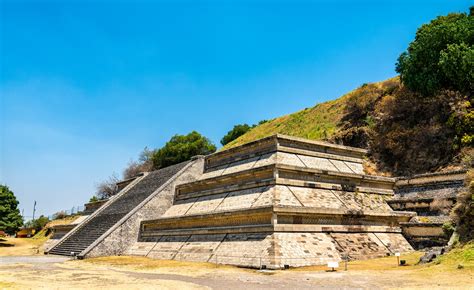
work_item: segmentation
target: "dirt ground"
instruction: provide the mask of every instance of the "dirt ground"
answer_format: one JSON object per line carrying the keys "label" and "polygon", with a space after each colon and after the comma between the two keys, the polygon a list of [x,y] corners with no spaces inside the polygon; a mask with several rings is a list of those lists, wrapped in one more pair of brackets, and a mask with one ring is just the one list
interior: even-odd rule
{"label": "dirt ground", "polygon": [[[80,260],[69,260],[65,257],[37,255],[31,256],[8,256],[3,251],[7,248],[3,247],[0,250],[0,289],[82,289],[86,288],[115,289],[342,289],[464,289],[474,289],[474,269],[470,261],[452,260],[432,265],[414,265],[422,253],[413,253],[401,256],[410,265],[398,267],[395,257],[389,257],[364,261],[356,261],[348,263],[348,270],[344,272],[344,264],[335,272],[327,272],[326,267],[309,267],[278,271],[261,271],[204,263],[183,262],[155,260],[141,257],[110,257]],[[21,252],[27,252],[27,242],[20,242]]]}
{"label": "dirt ground", "polygon": [[44,244],[47,239],[45,236],[40,238],[0,238],[0,257],[5,256],[13,256],[34,255],[43,255],[43,250]]}

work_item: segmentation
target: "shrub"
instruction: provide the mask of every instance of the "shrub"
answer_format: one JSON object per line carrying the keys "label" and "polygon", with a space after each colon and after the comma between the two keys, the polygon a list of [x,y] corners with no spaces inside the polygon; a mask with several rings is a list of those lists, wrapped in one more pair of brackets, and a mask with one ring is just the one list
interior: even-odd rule
{"label": "shrub", "polygon": [[235,125],[232,130],[231,130],[221,139],[220,143],[223,145],[225,145],[236,139],[244,134],[249,131],[252,127],[251,127],[247,124],[237,124],[239,125]]}
{"label": "shrub", "polygon": [[207,138],[195,131],[193,131],[186,135],[174,135],[162,148],[155,151],[151,157],[153,164],[153,169],[157,169],[176,164],[189,160],[194,156],[199,155],[206,155],[216,151],[216,146]]}
{"label": "shrub", "polygon": [[474,201],[474,169],[470,169],[467,173],[465,182],[466,188],[458,193],[457,197],[457,201],[451,212],[451,217],[455,222],[457,231],[459,234],[461,242],[468,242],[474,238],[474,206],[473,208]]}

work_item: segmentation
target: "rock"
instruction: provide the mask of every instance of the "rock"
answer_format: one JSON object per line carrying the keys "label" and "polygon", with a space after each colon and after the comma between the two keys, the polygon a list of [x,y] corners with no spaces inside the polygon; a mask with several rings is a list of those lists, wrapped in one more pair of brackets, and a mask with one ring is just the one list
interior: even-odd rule
{"label": "rock", "polygon": [[441,255],[444,254],[445,250],[445,248],[443,247],[435,247],[431,248],[427,251],[425,253],[420,259],[419,264],[423,264],[431,262],[436,258]]}

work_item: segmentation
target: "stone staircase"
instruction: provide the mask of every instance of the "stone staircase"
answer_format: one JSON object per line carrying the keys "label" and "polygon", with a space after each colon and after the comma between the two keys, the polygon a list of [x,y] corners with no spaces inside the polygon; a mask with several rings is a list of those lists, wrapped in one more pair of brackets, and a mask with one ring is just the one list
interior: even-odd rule
{"label": "stone staircase", "polygon": [[101,208],[88,219],[74,229],[57,244],[46,252],[48,254],[75,256],[79,255],[96,241],[115,225],[132,210],[137,206],[168,180],[185,167],[188,162],[182,163],[151,172],[146,175],[139,180],[127,190],[121,192]]}

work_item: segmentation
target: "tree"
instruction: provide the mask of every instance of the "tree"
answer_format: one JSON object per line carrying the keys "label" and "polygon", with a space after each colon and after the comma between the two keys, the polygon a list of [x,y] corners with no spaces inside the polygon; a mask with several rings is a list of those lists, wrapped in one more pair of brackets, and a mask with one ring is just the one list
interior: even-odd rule
{"label": "tree", "polygon": [[239,124],[234,126],[232,130],[228,131],[228,133],[222,138],[220,142],[224,146],[229,143],[243,135],[252,129],[269,121],[267,120],[262,120],[255,124],[251,126],[247,124]]}
{"label": "tree", "polygon": [[46,224],[50,222],[49,218],[42,215],[40,217],[34,220],[32,220],[28,221],[25,225],[25,227],[30,228],[34,228],[36,231],[37,232],[44,228],[46,225]]}
{"label": "tree", "polygon": [[216,146],[207,138],[195,131],[193,131],[186,135],[174,135],[162,148],[155,151],[152,156],[153,169],[158,169],[192,159],[190,158],[197,155],[206,155],[216,151]]}
{"label": "tree", "polygon": [[5,185],[0,185],[0,230],[10,234],[14,234],[23,224],[23,220],[18,208],[19,203],[16,198],[13,192]]}
{"label": "tree", "polygon": [[98,202],[99,200],[97,196],[96,195],[92,196],[89,200],[89,203]]}
{"label": "tree", "polygon": [[222,138],[220,142],[222,145],[226,145],[227,144],[248,132],[252,127],[251,127],[247,124],[237,124],[239,125],[235,125],[232,130],[231,130]]}
{"label": "tree", "polygon": [[152,158],[154,151],[155,150],[149,150],[146,146],[140,154],[138,161],[131,161],[123,172],[123,177],[124,179],[128,179],[134,177],[143,172],[147,172],[152,170],[153,166]]}
{"label": "tree", "polygon": [[417,31],[415,39],[409,46],[406,52],[403,52],[398,59],[396,70],[400,74],[403,84],[426,97],[434,94],[442,88],[458,91],[465,94],[470,94],[474,89],[474,10],[471,6],[471,11],[469,15],[462,13],[452,13],[445,16],[440,16],[433,20],[428,24],[422,25]]}
{"label": "tree", "polygon": [[118,189],[117,182],[119,182],[119,180],[116,174],[115,173],[112,175],[106,180],[97,184],[96,187],[96,196],[101,200],[107,199],[113,196],[118,193]]}

